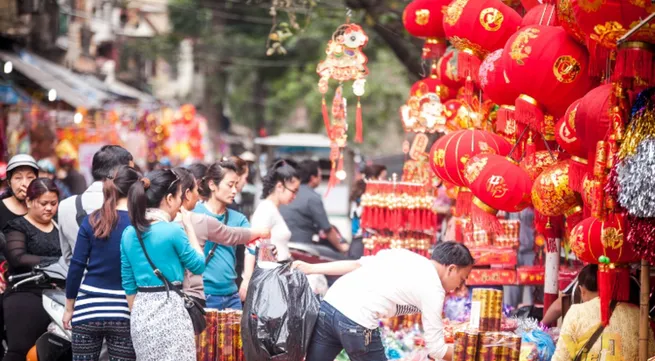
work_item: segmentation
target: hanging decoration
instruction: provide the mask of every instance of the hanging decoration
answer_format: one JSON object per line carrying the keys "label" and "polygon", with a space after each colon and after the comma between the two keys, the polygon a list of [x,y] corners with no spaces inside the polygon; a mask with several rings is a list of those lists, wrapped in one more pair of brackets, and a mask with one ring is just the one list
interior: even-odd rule
{"label": "hanging decoration", "polygon": [[453,47],[448,47],[444,55],[434,64],[432,66],[438,77],[446,86],[452,89],[458,89],[464,85],[465,78],[461,78],[459,74],[459,51]]}
{"label": "hanging decoration", "polygon": [[428,77],[418,81],[411,87],[409,100],[400,109],[401,119],[403,127],[406,132],[412,132],[416,133],[421,132],[429,133],[444,132],[446,128],[446,121],[445,108],[443,102],[450,98],[454,92],[446,86],[438,78],[434,72]]}
{"label": "hanging decoration", "polygon": [[524,15],[521,23],[521,27],[524,27],[532,25],[559,26],[560,22],[557,14],[557,10],[555,6],[551,4],[539,4],[531,9]]}
{"label": "hanging decoration", "polygon": [[576,225],[582,219],[583,215],[582,202],[579,195],[570,188],[569,181],[569,161],[565,160],[557,163],[545,169],[536,179],[532,187],[532,203],[535,209],[542,215],[548,217],[555,217],[563,215],[567,217],[567,224],[569,229]]}
{"label": "hanging decoration", "polygon": [[451,0],[414,0],[407,5],[403,12],[403,24],[405,28],[411,35],[425,40],[422,52],[422,58],[426,60],[437,60],[443,55],[446,49],[446,41],[442,22],[443,16],[442,8],[449,4]]}
{"label": "hanging decoration", "polygon": [[575,16],[573,9],[572,2],[575,0],[556,0],[557,18],[558,16],[559,23],[572,38],[576,40],[579,44],[585,45],[586,41],[585,39],[586,37],[584,33],[580,28],[580,24],[576,21]]}
{"label": "hanging decoration", "polygon": [[534,182],[539,175],[547,168],[553,165],[564,158],[564,154],[559,152],[539,151],[532,154],[528,155],[521,161],[519,165],[528,175],[533,182]]}

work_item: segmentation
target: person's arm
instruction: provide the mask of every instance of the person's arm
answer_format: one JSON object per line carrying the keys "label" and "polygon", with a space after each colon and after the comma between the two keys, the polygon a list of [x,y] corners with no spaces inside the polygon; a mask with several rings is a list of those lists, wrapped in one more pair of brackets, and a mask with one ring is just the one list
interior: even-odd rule
{"label": "person's arm", "polygon": [[129,296],[134,296],[137,292],[137,285],[132,266],[127,256],[126,251],[124,246],[129,237],[133,237],[136,238],[136,236],[133,228],[124,232],[122,237],[120,250],[121,252],[121,269],[122,285],[129,300]]}
{"label": "person's arm", "polygon": [[5,254],[9,263],[13,268],[28,267],[33,267],[45,263],[49,263],[58,260],[59,257],[54,257],[40,256],[27,253],[26,246],[26,234],[16,230],[10,230],[6,236],[7,240],[7,251]]}
{"label": "person's arm", "polygon": [[254,269],[256,262],[256,258],[254,254],[252,254],[250,249],[246,246],[244,253],[244,266],[242,278],[242,282],[239,291],[239,295],[242,301],[244,301],[246,297],[250,279],[251,279]]}
{"label": "person's arm", "polygon": [[[260,238],[266,238],[270,237],[270,229],[253,228],[231,227],[225,225],[214,217],[203,214],[193,214],[191,218],[202,218],[202,222],[206,224],[207,233],[206,236],[206,240],[210,242],[231,246],[249,243]],[[194,219],[194,225],[196,222]]]}
{"label": "person's arm", "polygon": [[70,330],[73,328],[72,327],[71,323],[74,309],[75,299],[68,299],[66,300],[65,311],[62,320],[63,325],[66,330]]}
{"label": "person's arm", "polygon": [[177,253],[182,265],[192,273],[196,275],[199,275],[203,273],[205,269],[205,257],[196,240],[193,246],[187,237],[187,233],[177,225],[171,222],[170,238],[173,242],[174,248]]}
{"label": "person's arm", "polygon": [[91,249],[91,239],[93,231],[92,227],[90,226],[88,217],[86,217],[79,232],[75,246],[75,250],[71,259],[70,265],[66,282],[66,298],[74,302],[78,294],[84,273],[87,267]]}
{"label": "person's arm", "polygon": [[562,295],[560,294],[558,298],[551,305],[546,312],[541,322],[546,325],[551,325],[555,323],[562,315]]}
{"label": "person's arm", "polygon": [[349,247],[348,243],[341,243],[341,238],[338,232],[334,229],[330,223],[321,198],[317,195],[316,197],[310,197],[308,201],[308,211],[314,224],[318,226],[320,230],[326,232],[326,237],[327,239],[333,247],[343,253],[348,251]]}
{"label": "person's arm", "polygon": [[358,259],[353,261],[339,261],[316,264],[311,264],[301,261],[297,261],[293,262],[292,269],[297,269],[308,275],[313,274],[319,274],[331,276],[340,276],[351,272],[361,267],[361,263]]}
{"label": "person's arm", "polygon": [[445,292],[439,290],[433,287],[424,287],[419,290],[419,300],[422,317],[422,323],[424,331],[424,337],[430,357],[434,360],[445,360],[450,361],[452,358],[452,346],[447,345],[445,341],[445,336],[444,327],[442,319],[443,306],[445,299]]}
{"label": "person's arm", "polygon": [[135,297],[135,295],[126,295],[126,298],[128,303],[128,307],[131,313],[132,310]]}

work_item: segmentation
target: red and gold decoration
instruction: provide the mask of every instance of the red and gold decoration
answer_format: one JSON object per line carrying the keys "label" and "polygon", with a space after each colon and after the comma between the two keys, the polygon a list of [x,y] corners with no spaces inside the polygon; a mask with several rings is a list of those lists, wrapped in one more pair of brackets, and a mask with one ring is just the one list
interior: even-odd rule
{"label": "red and gold decoration", "polygon": [[403,14],[403,24],[406,30],[413,36],[425,39],[422,55],[423,59],[430,60],[435,60],[440,58],[444,53],[446,49],[446,42],[443,24],[443,16],[442,8],[447,6],[451,0],[414,0],[405,7]]}
{"label": "red and gold decoration", "polygon": [[444,85],[442,81],[438,79],[435,71],[428,77],[418,81],[413,85],[410,91],[410,96],[406,104],[400,107],[401,119],[405,132],[426,133],[445,132],[447,120],[443,102],[454,96],[454,91]]}
{"label": "red and gold decoration", "polygon": [[400,182],[367,181],[366,191],[361,200],[362,211],[361,224],[363,228],[382,229],[387,229],[394,232],[405,231],[421,231],[427,229],[433,229],[436,225],[436,218],[432,208],[434,198],[423,184]]}
{"label": "red and gold decoration", "polygon": [[443,23],[445,33],[451,43],[459,50],[458,69],[461,78],[470,79],[477,83],[477,77],[482,60],[489,53],[503,47],[508,38],[520,27],[521,17],[516,11],[499,0],[454,0],[444,11]]}
{"label": "red and gold decoration", "polygon": [[545,169],[536,179],[532,187],[532,203],[535,209],[542,215],[548,217],[566,216],[569,227],[576,225],[583,218],[582,202],[579,195],[570,188],[569,181],[569,160],[564,160],[557,163]]}
{"label": "red and gold decoration", "polygon": [[585,46],[586,42],[586,37],[585,33],[581,30],[580,25],[576,20],[572,4],[575,0],[556,0],[557,18],[558,16],[559,23],[566,31],[569,35],[579,43]]}
{"label": "red and gold decoration", "polygon": [[521,23],[521,27],[524,27],[532,25],[559,26],[560,24],[555,5],[549,4],[539,4],[531,9],[524,15]]}
{"label": "red and gold decoration", "polygon": [[515,115],[516,120],[529,126],[536,131],[542,131],[546,114],[550,114],[557,119],[564,115],[572,101],[581,97],[592,87],[592,82],[587,75],[588,67],[588,53],[583,47],[571,39],[561,27],[555,27],[539,25],[535,25],[522,28],[508,40],[503,53],[507,77],[515,89],[520,89],[520,94],[515,103],[516,108]]}
{"label": "red and gold decoration", "polygon": [[473,222],[487,231],[495,233],[502,233],[503,229],[496,216],[498,210],[509,212],[519,212],[531,204],[530,196],[532,181],[527,173],[516,164],[502,156],[494,154],[478,154],[466,162],[464,175],[468,183],[469,188],[473,196],[471,213]]}
{"label": "red and gold decoration", "polygon": [[213,309],[208,309],[205,316],[207,323],[207,328],[201,334],[196,336],[197,361],[244,361],[243,347],[241,337],[241,324],[242,312],[235,310],[227,310],[221,311]]}
{"label": "red and gold decoration", "polygon": [[539,151],[532,154],[526,156],[520,163],[520,167],[525,171],[532,181],[536,180],[537,177],[547,168],[553,165],[563,158],[562,154],[558,152],[543,151]]}
{"label": "red and gold decoration", "polygon": [[465,77],[460,77],[459,66],[459,50],[453,47],[449,47],[441,58],[436,62],[436,72],[439,79],[448,87],[454,89],[458,89],[464,85]]}

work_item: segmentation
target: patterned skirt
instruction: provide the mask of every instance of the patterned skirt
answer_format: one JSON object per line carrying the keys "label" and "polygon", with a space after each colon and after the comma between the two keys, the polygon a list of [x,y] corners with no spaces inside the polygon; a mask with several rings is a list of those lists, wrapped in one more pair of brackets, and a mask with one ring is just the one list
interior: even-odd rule
{"label": "patterned skirt", "polygon": [[138,292],[135,299],[131,315],[131,330],[132,340],[138,361],[196,361],[196,354],[194,332],[190,316],[184,306],[182,298],[174,292]]}

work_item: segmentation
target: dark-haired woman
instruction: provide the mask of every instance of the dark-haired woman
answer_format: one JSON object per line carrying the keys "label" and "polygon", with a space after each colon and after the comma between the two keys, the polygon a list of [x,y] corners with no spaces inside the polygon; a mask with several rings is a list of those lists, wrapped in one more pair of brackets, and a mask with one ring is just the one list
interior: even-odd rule
{"label": "dark-haired woman", "polygon": [[[208,166],[202,163],[195,163],[186,167],[193,175],[199,184],[205,176],[207,172],[208,168]],[[207,201],[207,198],[203,197],[202,193],[201,195],[200,193],[200,200],[204,202]]]}
{"label": "dark-haired woman", "polygon": [[127,166],[120,166],[111,177],[104,182],[103,189],[104,201],[102,207],[83,220],[78,235],[66,282],[66,309],[63,319],[63,326],[73,331],[72,346],[73,360],[98,360],[103,342],[107,342],[109,357],[113,360],[135,360],[136,358],[130,334],[130,315],[125,292],[122,287],[120,246],[122,233],[130,224],[127,203],[127,196],[131,185],[140,180],[140,174],[135,170]]}
{"label": "dark-haired woman", "polygon": [[[584,267],[578,275],[578,283],[583,303],[572,305],[564,318],[560,331],[560,335],[552,361],[565,361],[574,360],[579,351],[589,342],[588,352],[583,354],[580,360],[598,360],[604,358],[608,360],[638,360],[639,324],[640,313],[638,307],[630,304],[621,302],[616,305],[608,324],[596,340],[589,340],[601,324],[601,312],[597,278],[598,266],[593,263]],[[652,331],[649,327],[648,344],[648,357],[655,355],[655,343]]]}
{"label": "dark-haired woman", "polygon": [[[215,217],[206,214],[194,213],[190,213],[190,218],[200,246],[202,249],[209,242],[211,248],[222,246],[234,246],[238,244],[245,244],[261,237],[268,237],[271,231],[254,229],[229,227],[225,225]],[[191,211],[195,208],[199,199],[198,184],[192,173],[188,170],[184,168],[175,168],[175,172],[179,175],[181,181],[183,205],[181,206],[186,210]],[[203,277],[200,275],[195,275],[188,271],[186,271],[183,288],[186,294],[193,297],[204,306],[206,303],[206,297],[204,291]],[[174,221],[181,222],[181,216],[178,216]]]}
{"label": "dark-haired woman", "polygon": [[[121,243],[122,284],[127,296],[131,311],[131,335],[138,361],[160,361],[169,360],[194,361],[196,358],[193,323],[184,305],[184,299],[165,285],[169,282],[181,290],[185,268],[195,274],[202,274],[205,268],[204,257],[197,240],[187,212],[182,209],[183,215],[182,223],[184,228],[172,221],[181,210],[182,198],[180,177],[172,170],[156,170],[132,185],[128,194],[128,211],[131,224],[123,233]],[[160,273],[156,274],[149,262],[145,252]]]}
{"label": "dark-haired woman", "polygon": [[[45,178],[39,178],[32,181],[26,191],[27,214],[8,223],[4,230],[7,242],[5,253],[9,266],[8,274],[12,275],[30,272],[35,265],[48,265],[57,261],[61,255],[58,230],[53,220],[58,208],[59,191],[52,180]],[[43,289],[52,288],[52,284],[38,285],[28,283],[16,289],[11,289],[11,284],[4,296],[3,308],[7,333],[8,351],[2,360],[7,361],[24,361],[29,350],[46,330],[51,319],[43,308],[41,294]],[[63,281],[57,282],[58,286],[63,286]]]}
{"label": "dark-haired woman", "polygon": [[[279,211],[279,206],[291,203],[295,198],[300,186],[300,180],[294,167],[284,160],[280,160],[271,168],[263,180],[262,202],[259,204],[252,217],[252,223],[254,227],[262,227],[271,229],[271,235],[268,242],[277,248],[277,257],[278,261],[287,261],[290,257],[288,244],[291,236],[291,232]],[[256,261],[254,249],[248,248],[245,253],[243,280],[239,292],[242,300],[245,300],[250,279],[254,270]]]}
{"label": "dark-haired woman", "polygon": [[4,228],[9,221],[23,216],[27,213],[26,194],[27,189],[31,182],[38,177],[39,168],[34,158],[26,154],[20,154],[11,158],[7,166],[6,173],[7,177],[8,191],[0,203],[0,230]]}
{"label": "dark-haired woman", "polygon": [[[230,161],[215,163],[210,166],[199,185],[200,196],[205,197],[207,201],[196,206],[194,212],[211,216],[229,227],[249,228],[250,224],[244,215],[232,209],[228,209],[228,205],[232,203],[237,193],[236,187],[239,180],[237,173],[237,167]],[[221,310],[226,309],[243,309],[238,293],[238,289],[235,282],[237,275],[235,268],[236,262],[236,251],[234,246],[218,245],[214,250],[213,255],[208,257],[214,245],[208,242],[204,247],[204,253],[208,260],[206,269],[203,275],[204,286],[207,299],[207,307]]]}

